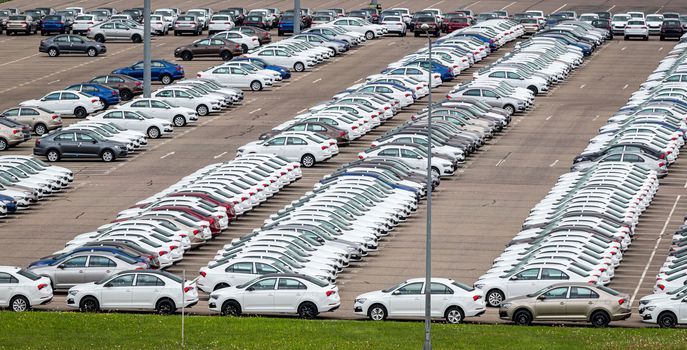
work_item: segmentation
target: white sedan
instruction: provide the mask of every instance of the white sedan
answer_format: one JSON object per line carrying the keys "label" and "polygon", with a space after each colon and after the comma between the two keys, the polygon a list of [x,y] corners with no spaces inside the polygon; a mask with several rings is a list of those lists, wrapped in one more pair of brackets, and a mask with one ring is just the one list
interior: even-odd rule
{"label": "white sedan", "polygon": [[[370,292],[357,296],[354,302],[354,313],[368,317],[374,321],[380,321],[390,318],[419,318],[424,315],[425,295],[425,278],[417,278],[405,281],[388,289]],[[483,292],[470,286],[445,278],[432,278],[431,286],[432,304],[431,317],[436,318],[443,318],[449,323],[454,324],[461,323],[465,317],[473,317],[481,315],[486,311],[486,307]]]}
{"label": "white sedan", "polygon": [[140,98],[119,106],[117,107],[124,110],[131,110],[141,112],[148,116],[159,119],[170,121],[175,127],[181,127],[198,120],[198,116],[195,110],[189,108],[174,106],[160,99],[150,98]]}
{"label": "white sedan", "polygon": [[226,66],[220,66],[196,73],[198,78],[213,80],[225,86],[245,89],[249,89],[253,91],[261,91],[265,87],[273,86],[273,79],[263,74],[249,72],[240,67]]}
{"label": "white sedan", "polygon": [[312,167],[318,162],[322,162],[332,157],[332,153],[328,142],[319,142],[304,136],[290,136],[288,137],[278,135],[270,139],[255,141],[249,143],[239,148],[237,152],[237,157],[255,153],[259,154],[261,153],[279,155],[291,161],[298,161],[305,167]]}
{"label": "white sedan", "polygon": [[213,15],[210,19],[208,30],[208,34],[211,35],[215,33],[226,31],[233,29],[235,25],[230,15]]}
{"label": "white sedan", "polygon": [[52,300],[53,296],[53,291],[51,287],[49,278],[37,275],[27,270],[16,267],[0,266],[0,308],[5,307],[11,308],[14,312],[21,312],[29,310],[32,306],[46,304]]}
{"label": "white sedan", "polygon": [[84,118],[90,114],[105,108],[99,98],[86,95],[80,92],[66,90],[64,91],[56,91],[49,93],[40,99],[36,100],[28,100],[20,103],[20,106],[31,106],[40,107],[62,115],[73,115],[79,118]]}
{"label": "white sedan", "polygon": [[269,64],[287,67],[297,72],[302,72],[309,68],[313,67],[316,63],[316,61],[310,57],[302,55],[293,54],[284,49],[277,49],[268,47],[268,48],[259,49],[255,52],[246,55],[246,57],[253,58],[258,58],[263,60]]}
{"label": "white sedan", "polygon": [[687,324],[687,298],[684,294],[668,298],[656,300],[648,305],[639,305],[639,314],[643,322],[657,324],[663,328],[672,328],[678,325],[682,325]]}
{"label": "white sedan", "polygon": [[152,94],[152,97],[162,100],[170,104],[193,109],[200,116],[205,116],[212,112],[217,112],[221,111],[221,107],[220,102],[212,98],[200,95],[195,95],[180,87],[170,87],[158,90]]}
{"label": "white sedan", "polygon": [[139,112],[124,110],[112,110],[88,118],[89,120],[96,121],[110,122],[122,128],[136,131],[144,133],[150,138],[159,138],[164,135],[170,134],[174,131],[171,123],[165,120],[145,116]]}
{"label": "white sedan", "polygon": [[258,37],[245,34],[238,31],[233,30],[231,31],[226,31],[222,32],[212,35],[213,38],[221,38],[229,40],[240,44],[244,52],[258,48],[260,45]]}
{"label": "white sedan", "polygon": [[296,274],[269,274],[241,286],[223,288],[210,294],[209,305],[210,310],[226,315],[238,316],[243,313],[256,314],[271,314],[275,313],[296,314],[303,319],[312,319],[320,313],[333,311],[340,307],[340,299],[337,287],[327,282],[307,276]]}

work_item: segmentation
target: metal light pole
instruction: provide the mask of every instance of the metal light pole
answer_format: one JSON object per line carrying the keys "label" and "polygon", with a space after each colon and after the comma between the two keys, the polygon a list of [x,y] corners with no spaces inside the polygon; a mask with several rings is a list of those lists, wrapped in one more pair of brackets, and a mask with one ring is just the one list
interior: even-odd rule
{"label": "metal light pole", "polygon": [[144,74],[143,78],[144,92],[144,97],[149,98],[151,95],[151,25],[150,21],[151,5],[151,0],[144,0]]}
{"label": "metal light pole", "polygon": [[294,0],[294,14],[293,35],[296,35],[300,33],[301,29],[301,17],[302,19],[301,11],[301,7],[300,0]]}
{"label": "metal light pole", "polygon": [[429,33],[429,27],[426,23],[421,25],[421,30],[427,35],[429,46],[429,63],[430,61],[428,87],[429,91],[428,100],[428,119],[427,123],[428,127],[427,131],[428,139],[427,152],[428,156],[427,165],[427,210],[426,233],[426,253],[425,304],[425,337],[423,350],[432,350],[431,341],[431,229],[432,207],[432,167],[431,163],[432,155],[432,80],[432,42]]}

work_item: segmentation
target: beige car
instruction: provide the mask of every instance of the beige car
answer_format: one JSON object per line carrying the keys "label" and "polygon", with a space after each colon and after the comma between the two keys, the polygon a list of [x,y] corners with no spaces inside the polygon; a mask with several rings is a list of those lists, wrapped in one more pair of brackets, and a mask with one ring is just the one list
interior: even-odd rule
{"label": "beige car", "polygon": [[606,287],[580,283],[561,283],[552,285],[532,294],[525,296],[507,299],[500,304],[499,315],[501,319],[508,320],[520,325],[528,325],[535,321],[578,321],[589,322],[596,327],[605,327],[612,321],[624,320],[630,317],[631,313],[629,302],[629,296]]}
{"label": "beige car", "polygon": [[21,128],[17,127],[10,127],[0,124],[0,151],[4,151],[11,147],[15,146],[25,141],[25,137],[23,132]]}
{"label": "beige car", "polygon": [[63,123],[62,118],[57,114],[40,107],[14,107],[6,110],[0,114],[0,117],[5,117],[16,122],[29,125],[34,132],[39,136],[43,135],[51,131],[62,127]]}

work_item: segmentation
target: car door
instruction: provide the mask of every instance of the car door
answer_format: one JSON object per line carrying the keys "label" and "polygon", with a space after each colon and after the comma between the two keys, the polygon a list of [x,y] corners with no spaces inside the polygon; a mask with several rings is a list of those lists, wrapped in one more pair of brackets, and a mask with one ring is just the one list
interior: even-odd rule
{"label": "car door", "polygon": [[[163,74],[165,71],[165,65],[160,62],[155,61],[151,62],[151,78],[156,79],[160,79],[160,78]],[[143,74],[141,70],[141,77],[142,75]]]}
{"label": "car door", "polygon": [[[160,298],[162,291],[165,286],[165,282],[158,277],[152,274],[138,273],[136,279],[135,284],[132,289],[133,291],[131,305],[136,308],[151,309],[155,308],[158,298]],[[181,293],[180,289],[179,293]]]}
{"label": "car door", "polygon": [[102,115],[102,120],[109,123],[112,123],[123,128],[127,128],[123,125],[125,124],[124,117],[124,111],[114,110]]}
{"label": "car door", "polygon": [[275,50],[275,56],[277,60],[277,65],[281,65],[285,67],[291,67],[296,63],[291,61],[295,60],[294,59],[290,57],[286,50]]}
{"label": "car door", "polygon": [[126,24],[117,22],[119,23],[115,23],[115,28],[114,28],[112,37],[114,38],[121,39],[127,39],[130,37],[131,33],[130,34],[131,30]]}
{"label": "car door", "polygon": [[274,311],[289,313],[296,313],[301,301],[307,292],[307,287],[301,282],[293,278],[279,278],[277,289],[275,293],[274,306]]}
{"label": "car door", "polygon": [[103,285],[101,293],[100,306],[104,308],[124,308],[131,307],[133,295],[133,290],[135,275],[134,273],[126,273],[128,274],[119,275]]}
{"label": "car door", "polygon": [[288,158],[299,162],[301,158],[305,153],[312,152],[308,150],[308,142],[303,139],[304,138],[291,136],[287,138],[285,152]]}
{"label": "car door", "polygon": [[151,106],[151,101],[147,99],[141,99],[133,102],[130,106],[131,108],[144,113],[152,117],[158,118],[157,112],[158,114],[158,109],[152,109]]}
{"label": "car door", "polygon": [[[134,78],[139,79],[143,79],[143,72],[144,66],[143,62],[139,62],[131,67],[130,68],[128,73],[126,74]],[[154,78],[153,73],[154,69],[152,67],[152,62],[151,65],[151,78]]]}
{"label": "car door", "polygon": [[73,132],[69,132],[56,136],[54,140],[59,148],[60,153],[64,156],[78,156],[78,149],[74,133]]}
{"label": "car door", "polygon": [[117,267],[117,263],[112,259],[108,257],[100,255],[90,255],[87,267],[84,274],[84,282],[94,282],[99,281],[111,275],[115,272],[115,268]]}
{"label": "car door", "polygon": [[274,309],[275,288],[277,283],[277,278],[265,278],[267,279],[262,279],[254,283],[250,286],[246,288],[243,299],[242,310],[247,313],[254,312],[268,312]]}
{"label": "car door", "polygon": [[276,137],[269,141],[264,144],[265,150],[270,153],[282,156],[289,158],[285,148],[286,137]]}
{"label": "car door", "polygon": [[389,301],[389,316],[400,316],[404,317],[415,316],[420,316],[423,314],[424,310],[423,282],[413,282],[405,285],[392,292]]}
{"label": "car door", "polygon": [[229,286],[233,286],[240,285],[249,281],[256,277],[253,268],[253,263],[249,262],[238,262],[228,266],[225,270],[227,283]]}
{"label": "car door", "polygon": [[[452,289],[445,285],[441,283],[435,282],[431,282],[431,313],[432,317],[444,317],[444,312],[447,308],[453,302],[452,298],[454,293]],[[424,303],[423,303],[422,310],[424,314]]]}
{"label": "car door", "polygon": [[231,79],[236,87],[248,87],[251,81],[251,79],[247,72],[241,68],[237,67],[231,67],[230,70]]}
{"label": "car door", "polygon": [[283,65],[281,60],[275,57],[275,55],[274,50],[270,49],[260,51],[257,55],[258,57],[264,60],[269,64],[276,65]]}
{"label": "car door", "polygon": [[0,272],[0,307],[5,307],[9,306],[9,299],[13,294],[15,288],[19,281],[13,276],[8,273]]}
{"label": "car door", "polygon": [[21,109],[29,110],[29,108],[22,108],[16,107],[18,108],[12,108],[5,111],[1,114],[1,116],[15,121],[19,123],[26,124],[31,124],[30,120],[32,119],[28,116],[24,116],[24,113],[21,113]]}
{"label": "car door", "polygon": [[427,162],[425,158],[416,152],[412,150],[406,149],[401,149],[401,156],[402,160],[410,166],[417,169],[426,169],[427,165]]}
{"label": "car door", "polygon": [[83,157],[96,157],[100,155],[100,146],[96,140],[86,132],[76,132],[76,140],[77,152]]}
{"label": "car door", "polygon": [[589,288],[572,286],[570,290],[569,296],[566,302],[566,318],[573,320],[586,320],[599,299],[599,294]]}
{"label": "car door", "polygon": [[525,295],[537,291],[538,280],[539,276],[540,270],[539,268],[530,268],[532,269],[527,269],[511,277],[509,281],[506,284],[506,297],[508,298]]}
{"label": "car door", "polygon": [[566,317],[566,312],[567,296],[569,288],[567,287],[557,287],[549,290],[540,295],[534,302],[535,319],[539,319],[543,320],[550,319],[558,319]]}
{"label": "car door", "polygon": [[468,90],[463,92],[461,100],[469,102],[476,102],[480,100],[480,98],[481,94],[479,89],[470,89]]}
{"label": "car door", "polygon": [[193,52],[195,56],[208,56],[212,53],[212,49],[210,45],[211,43],[210,39],[203,39],[196,41],[193,45]]}
{"label": "car door", "polygon": [[682,299],[680,303],[677,318],[678,316],[678,323],[681,324],[687,324],[687,297],[686,297]]}
{"label": "car door", "polygon": [[145,111],[152,117],[161,119],[165,120],[169,120],[173,117],[171,114],[170,110],[166,104],[159,101],[153,100],[149,100],[150,108]]}
{"label": "car door", "polygon": [[76,53],[82,53],[86,52],[86,41],[82,38],[78,36],[74,36],[70,35],[69,37],[70,47],[70,51]]}
{"label": "car door", "polygon": [[124,124],[126,129],[137,131],[144,133],[148,132],[147,131],[145,120],[141,120],[141,117],[137,114],[133,112],[129,111],[124,111]]}
{"label": "car door", "polygon": [[106,23],[102,25],[101,24],[100,29],[107,39],[112,38],[117,38],[115,31],[115,23]]}
{"label": "car door", "polygon": [[56,44],[56,45],[61,53],[71,53],[72,51],[71,44],[69,40],[68,36],[58,36],[53,39],[53,43]]}
{"label": "car door", "polygon": [[60,97],[60,92],[54,92],[56,93],[51,93],[47,95],[41,99],[42,103],[42,107],[60,114],[64,114],[73,112],[74,111],[64,109],[61,104]]}
{"label": "car door", "polygon": [[84,255],[67,259],[63,262],[58,264],[55,269],[53,281],[54,287],[70,287],[77,284],[84,283],[85,272],[88,256]]}

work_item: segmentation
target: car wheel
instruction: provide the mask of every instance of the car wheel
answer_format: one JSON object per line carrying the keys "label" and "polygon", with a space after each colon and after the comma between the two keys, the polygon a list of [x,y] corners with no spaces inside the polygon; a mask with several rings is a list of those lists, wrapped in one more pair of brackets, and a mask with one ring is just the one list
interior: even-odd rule
{"label": "car wheel", "polygon": [[309,302],[306,302],[301,304],[298,308],[298,314],[300,318],[305,319],[312,319],[316,317],[318,313],[317,306]]}
{"label": "car wheel", "polygon": [[122,89],[124,90],[120,90],[119,95],[120,93],[120,99],[124,101],[127,101],[132,99],[133,98],[133,94],[130,90],[126,89]]}
{"label": "car wheel", "polygon": [[50,48],[48,51],[48,55],[51,57],[55,57],[59,56],[59,52],[57,48]]}
{"label": "car wheel", "polygon": [[247,45],[246,44],[242,44],[241,46],[243,53],[247,53],[249,49]]}
{"label": "car wheel", "polygon": [[102,98],[100,98],[100,100],[103,105],[103,108],[105,111],[108,107],[109,109],[109,103],[108,105],[107,101]]}
{"label": "car wheel", "polygon": [[87,111],[84,107],[78,106],[74,111],[74,115],[78,118],[84,118],[88,115]]}
{"label": "car wheel", "polygon": [[82,299],[80,303],[79,308],[81,312],[95,312],[99,311],[99,304],[97,300],[93,297],[88,296]]}
{"label": "car wheel", "polygon": [[365,38],[368,40],[370,40],[374,39],[374,33],[371,31],[367,31],[365,34]]}
{"label": "car wheel", "polygon": [[47,152],[46,157],[49,162],[56,162],[60,160],[60,153],[56,150],[51,150]]}
{"label": "car wheel", "polygon": [[140,35],[136,34],[134,34],[131,39],[133,43],[141,43],[142,41],[142,37]]}
{"label": "car wheel", "polygon": [[643,39],[644,41],[648,41],[649,40],[649,36],[645,36]]}
{"label": "car wheel", "polygon": [[673,313],[669,312],[663,312],[658,316],[657,321],[658,325],[662,328],[673,328],[675,327],[677,323],[677,319],[675,315]]}
{"label": "car wheel", "polygon": [[513,320],[515,324],[524,326],[528,326],[531,324],[532,320],[532,315],[529,311],[525,310],[518,310],[520,311],[516,311],[513,317]]}
{"label": "car wheel", "polygon": [[103,43],[105,42],[105,38],[104,35],[100,34],[96,34],[98,35],[95,35],[94,40],[98,42]]}
{"label": "car wheel", "polygon": [[187,61],[189,61],[193,59],[193,54],[190,52],[186,51],[181,54],[181,56],[182,60]]}
{"label": "car wheel", "polygon": [[308,168],[314,166],[315,162],[315,157],[310,154],[306,154],[302,157],[301,162],[301,163],[304,167]]}
{"label": "car wheel", "polygon": [[229,285],[225,283],[218,283],[213,290],[213,291],[217,291],[217,290],[229,287]]}
{"label": "car wheel", "polygon": [[30,309],[30,305],[28,300],[26,297],[22,296],[16,296],[11,299],[10,304],[12,311],[17,312],[22,312],[26,311]]}
{"label": "car wheel", "polygon": [[279,30],[278,31],[278,36],[283,36],[284,34],[284,32]]}
{"label": "car wheel", "polygon": [[44,124],[40,123],[39,123],[34,126],[34,131],[36,134],[36,135],[40,136],[46,133],[47,132],[47,128]]}
{"label": "car wheel", "polygon": [[221,310],[221,314],[224,316],[240,316],[241,314],[241,308],[239,304],[235,301],[231,300],[230,301],[226,301],[222,306]]}
{"label": "car wheel", "polygon": [[301,62],[296,62],[294,65],[294,70],[297,72],[301,72],[305,71],[305,65]]}
{"label": "car wheel", "polygon": [[414,37],[419,37],[419,32],[415,31],[414,33]]}
{"label": "car wheel", "polygon": [[161,133],[159,128],[153,126],[148,129],[147,132],[148,137],[152,139],[156,139],[161,137]]}
{"label": "car wheel", "polygon": [[598,311],[594,313],[593,313],[590,319],[593,326],[598,328],[607,327],[610,322],[610,318],[608,314],[606,312],[602,311]]}
{"label": "car wheel", "polygon": [[170,75],[166,74],[162,76],[161,79],[162,84],[167,85],[171,84],[173,81],[172,77]]}
{"label": "car wheel", "polygon": [[180,33],[178,31],[174,31],[174,36],[178,36]]}
{"label": "car wheel", "polygon": [[205,116],[209,114],[209,110],[207,106],[203,105],[199,105],[196,110],[198,115],[201,116]]}
{"label": "car wheel", "polygon": [[505,299],[505,296],[502,291],[501,291],[497,289],[492,289],[494,290],[490,290],[487,294],[487,302],[489,306],[495,307],[499,306],[501,302]]}
{"label": "car wheel", "polygon": [[387,316],[387,312],[386,308],[382,305],[378,304],[371,305],[368,311],[368,317],[373,321],[381,321],[385,320]]}
{"label": "car wheel", "polygon": [[462,310],[458,307],[453,306],[448,309],[445,314],[445,318],[447,323],[452,324],[458,324],[462,322],[464,318],[464,314]]}
{"label": "car wheel", "polygon": [[256,81],[251,82],[250,87],[251,90],[254,91],[259,91],[263,89],[261,82],[256,80]]}
{"label": "car wheel", "polygon": [[115,158],[115,157],[114,153],[110,150],[104,150],[101,154],[101,159],[105,162],[110,162],[114,160]]}
{"label": "car wheel", "polygon": [[225,61],[228,61],[232,59],[232,55],[231,52],[227,51],[223,51],[220,55],[221,59]]}
{"label": "car wheel", "polygon": [[168,299],[163,299],[159,301],[158,300],[156,307],[156,312],[159,314],[164,315],[168,315],[174,313],[176,309],[176,307],[173,301]]}
{"label": "car wheel", "polygon": [[660,41],[664,41],[665,39],[665,38],[662,34],[660,37]]}
{"label": "car wheel", "polygon": [[174,126],[179,127],[185,126],[187,122],[186,123],[186,118],[180,115],[178,115],[173,118],[173,122]]}
{"label": "car wheel", "polygon": [[96,57],[98,55],[98,51],[94,48],[89,48],[87,51],[87,55],[90,57]]}
{"label": "car wheel", "polygon": [[515,111],[515,109],[512,105],[508,104],[504,106],[504,110],[510,115],[513,115]]}
{"label": "car wheel", "polygon": [[535,86],[528,86],[527,89],[531,91],[536,95],[538,94],[538,88]]}
{"label": "car wheel", "polygon": [[[45,31],[41,30],[41,36],[45,36],[47,33]],[[30,30],[25,34],[30,35]]]}
{"label": "car wheel", "polygon": [[624,40],[628,40],[628,36],[626,34],[624,37]]}
{"label": "car wheel", "polygon": [[440,177],[440,173],[439,169],[435,167],[431,167],[431,172],[433,177]]}

